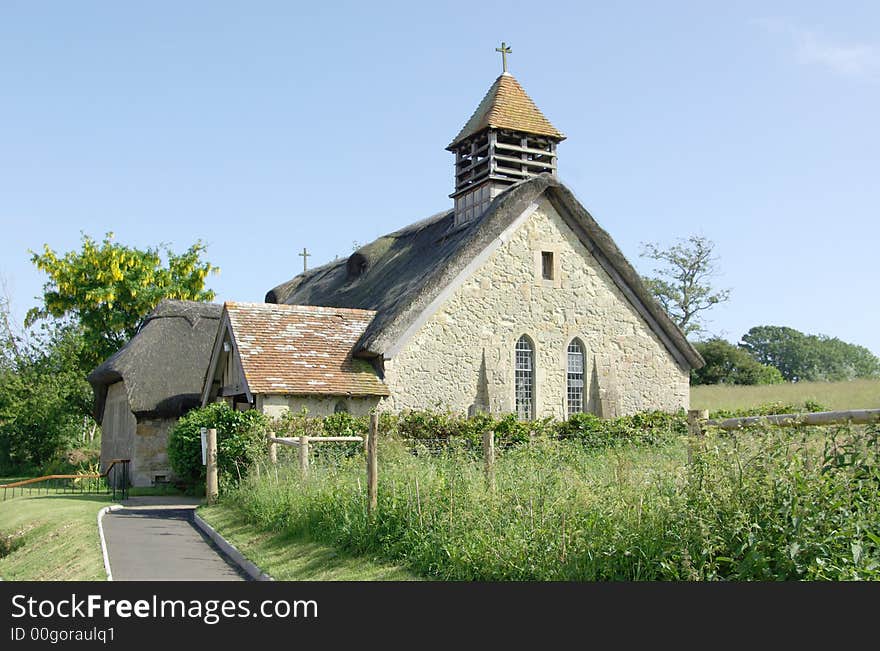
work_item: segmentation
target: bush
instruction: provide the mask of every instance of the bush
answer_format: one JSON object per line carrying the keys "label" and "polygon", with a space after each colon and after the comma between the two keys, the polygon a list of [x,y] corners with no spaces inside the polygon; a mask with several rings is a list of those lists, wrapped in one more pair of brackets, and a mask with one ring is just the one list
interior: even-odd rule
{"label": "bush", "polygon": [[236,483],[240,477],[245,476],[249,467],[265,450],[265,434],[268,421],[262,413],[252,410],[243,412],[234,410],[224,403],[214,403],[203,408],[190,411],[178,421],[169,433],[168,454],[172,469],[181,481],[191,486],[205,482],[206,470],[201,459],[201,442],[200,431],[201,427],[217,429],[218,466],[221,483]]}
{"label": "bush", "polygon": [[622,443],[639,444],[665,444],[687,433],[687,419],[683,412],[674,414],[658,411],[653,411],[612,419],[602,419],[592,414],[581,413],[572,415],[568,421],[558,423],[556,430],[558,438],[576,440],[590,448],[600,448],[618,445]]}
{"label": "bush", "polygon": [[721,409],[711,412],[709,416],[713,419],[724,418],[734,418],[756,416],[762,416],[782,414],[805,413],[813,413],[825,411],[829,411],[828,407],[813,400],[806,400],[803,404],[791,403],[786,403],[778,401],[766,403],[753,407],[732,410],[728,409]]}

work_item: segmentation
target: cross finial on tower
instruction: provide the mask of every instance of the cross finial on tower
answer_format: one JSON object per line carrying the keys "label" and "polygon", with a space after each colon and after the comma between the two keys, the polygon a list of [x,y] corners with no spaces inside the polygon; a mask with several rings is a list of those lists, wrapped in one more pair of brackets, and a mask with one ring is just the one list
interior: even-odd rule
{"label": "cross finial on tower", "polygon": [[503,72],[506,73],[508,72],[507,61],[507,55],[512,53],[511,48],[504,42],[502,42],[501,47],[495,49],[495,51],[501,53],[502,57],[503,67]]}
{"label": "cross finial on tower", "polygon": [[297,255],[303,257],[303,272],[305,273],[307,270],[307,260],[311,255],[312,254],[308,253],[307,249],[304,247],[303,251]]}

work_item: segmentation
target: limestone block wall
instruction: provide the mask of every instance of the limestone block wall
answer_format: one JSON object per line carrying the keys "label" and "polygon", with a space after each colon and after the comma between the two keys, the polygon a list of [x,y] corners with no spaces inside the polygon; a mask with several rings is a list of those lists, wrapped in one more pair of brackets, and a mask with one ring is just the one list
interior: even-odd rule
{"label": "limestone block wall", "polygon": [[168,434],[170,430],[178,420],[174,418],[147,418],[138,420],[134,438],[134,453],[130,470],[133,486],[152,486],[157,476],[163,476],[169,482],[173,476],[167,452]]}
{"label": "limestone block wall", "polygon": [[379,404],[379,397],[366,397],[318,396],[257,395],[256,399],[257,409],[271,418],[278,418],[288,411],[298,412],[305,407],[310,416],[329,416],[335,412],[337,404],[341,402],[345,404],[348,412],[356,416],[368,415],[372,409]]}
{"label": "limestone block wall", "polygon": [[108,388],[101,428],[101,471],[105,470],[111,460],[121,458],[132,458],[136,425],[136,420],[130,409],[130,405],[127,392],[123,381],[119,381]]}
{"label": "limestone block wall", "polygon": [[[542,199],[537,210],[471,276],[460,285],[393,359],[385,361],[385,380],[393,394],[383,407],[394,410],[444,407],[465,414],[475,406],[496,413],[515,412],[514,381],[514,345],[524,333],[534,342],[536,368],[535,391],[536,417],[566,417],[566,350],[572,339],[579,338],[585,350],[585,400],[587,410],[607,416],[653,409],[672,411],[689,406],[689,375],[678,363],[548,201]],[[541,271],[541,252],[553,253],[554,279],[544,281]]]}

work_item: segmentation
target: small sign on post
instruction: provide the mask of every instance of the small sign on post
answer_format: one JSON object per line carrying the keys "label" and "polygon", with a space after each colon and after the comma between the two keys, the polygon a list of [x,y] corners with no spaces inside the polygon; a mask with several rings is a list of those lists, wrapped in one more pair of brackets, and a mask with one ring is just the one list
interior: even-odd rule
{"label": "small sign on post", "polygon": [[202,465],[207,465],[206,449],[207,451],[207,428],[200,428],[201,448]]}
{"label": "small sign on post", "polygon": [[207,461],[206,468],[206,490],[207,504],[210,505],[216,502],[219,494],[218,483],[217,435],[217,430],[213,428],[207,429],[207,450],[206,457]]}

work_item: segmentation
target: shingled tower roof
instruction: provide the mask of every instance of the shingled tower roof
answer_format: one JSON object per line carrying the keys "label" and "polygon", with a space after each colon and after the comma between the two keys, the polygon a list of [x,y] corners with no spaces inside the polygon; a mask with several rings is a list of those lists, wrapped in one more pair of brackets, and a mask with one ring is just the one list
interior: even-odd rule
{"label": "shingled tower roof", "polygon": [[516,79],[509,73],[504,72],[498,77],[488,91],[474,113],[447,149],[452,150],[462,141],[486,128],[506,129],[554,138],[559,141],[565,139],[564,134],[555,128],[541,112]]}

